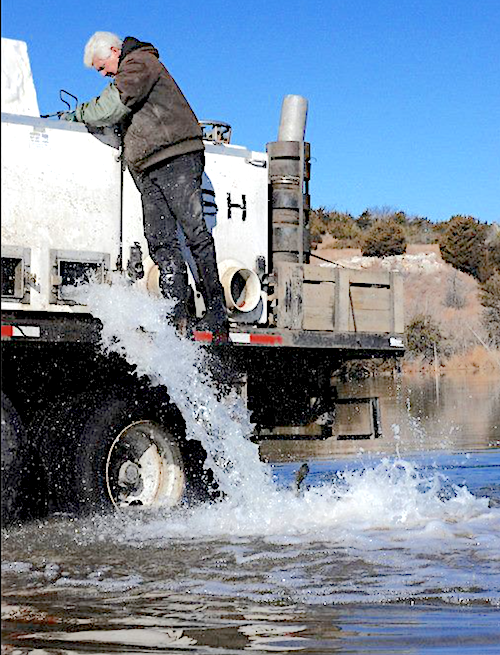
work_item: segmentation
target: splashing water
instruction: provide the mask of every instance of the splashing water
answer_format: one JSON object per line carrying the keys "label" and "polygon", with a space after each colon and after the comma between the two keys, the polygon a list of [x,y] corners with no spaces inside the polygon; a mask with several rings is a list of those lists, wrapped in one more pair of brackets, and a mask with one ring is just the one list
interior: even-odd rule
{"label": "splashing water", "polygon": [[202,346],[178,337],[166,318],[172,307],[168,301],[146,295],[139,289],[129,286],[118,278],[111,286],[94,284],[86,285],[79,290],[90,310],[103,323],[102,338],[104,350],[118,352],[136,367],[138,375],[146,375],[154,385],[164,385],[185,419],[188,438],[199,438],[208,454],[207,461],[225,494],[224,500],[210,506],[170,512],[167,522],[162,514],[116,517],[121,529],[107,520],[98,527],[99,538],[131,543],[163,541],[167,539],[189,539],[193,533],[209,538],[226,536],[237,537],[257,536],[274,539],[325,540],[343,545],[364,543],[368,549],[388,530],[392,538],[409,543],[420,536],[455,539],[463,533],[464,525],[478,519],[498,522],[498,512],[491,513],[487,498],[476,498],[464,487],[446,486],[446,480],[435,472],[424,475],[415,465],[400,459],[384,459],[375,465],[352,471],[339,472],[329,480],[310,488],[306,486],[299,496],[290,488],[279,488],[272,478],[270,471],[259,459],[257,446],[248,440],[253,428],[248,413],[241,400],[234,393],[221,398],[206,368],[206,353]]}
{"label": "splashing water", "polygon": [[118,352],[133,366],[139,376],[147,376],[153,385],[164,385],[168,390],[170,399],[179,409],[185,421],[187,438],[200,440],[207,453],[207,465],[211,467],[223,492],[230,497],[241,501],[250,496],[256,487],[271,493],[273,487],[268,472],[258,458],[258,447],[248,439],[253,429],[247,410],[234,391],[221,399],[208,371],[206,353],[200,344],[179,337],[167,319],[173,308],[173,302],[147,295],[137,287],[130,286],[117,274],[111,286],[93,283],[79,287],[76,295],[102,323],[102,342],[105,352]]}

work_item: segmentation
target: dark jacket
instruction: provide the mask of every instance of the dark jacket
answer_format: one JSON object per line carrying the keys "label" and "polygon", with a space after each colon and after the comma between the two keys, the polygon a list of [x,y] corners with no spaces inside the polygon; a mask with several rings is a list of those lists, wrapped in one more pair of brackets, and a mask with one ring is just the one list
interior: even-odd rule
{"label": "dark jacket", "polygon": [[174,80],[160,61],[158,52],[152,44],[139,41],[133,37],[126,37],[123,43],[116,76],[114,80],[120,96],[121,103],[131,111],[124,137],[124,150],[127,163],[137,172],[141,172],[170,158],[195,151],[203,150],[202,131],[197,119],[190,106]]}

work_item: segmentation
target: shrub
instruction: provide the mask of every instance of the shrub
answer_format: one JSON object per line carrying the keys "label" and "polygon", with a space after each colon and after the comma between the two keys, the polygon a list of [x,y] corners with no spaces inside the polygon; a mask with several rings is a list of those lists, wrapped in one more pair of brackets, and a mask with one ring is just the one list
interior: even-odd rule
{"label": "shrub", "polygon": [[350,214],[335,211],[330,212],[327,227],[328,234],[329,234],[339,241],[353,241],[358,242],[361,235],[361,231]]}
{"label": "shrub", "polygon": [[404,226],[407,243],[429,244],[438,242],[438,237],[434,230],[434,224],[429,219],[417,216],[407,217],[405,226]]}
{"label": "shrub", "polygon": [[453,276],[448,279],[446,294],[444,300],[444,306],[456,309],[461,309],[465,307],[467,303],[466,290],[463,283],[458,278],[457,272],[455,272]]}
{"label": "shrub", "polygon": [[373,224],[377,218],[374,218],[370,210],[366,209],[356,220],[356,224],[360,230],[365,231],[369,229]]}
{"label": "shrub", "polygon": [[500,226],[493,224],[488,229],[486,234],[484,255],[481,272],[481,280],[485,281],[496,272],[500,272]]}
{"label": "shrub", "polygon": [[404,254],[406,247],[406,239],[403,228],[393,217],[384,219],[380,219],[375,222],[368,231],[363,242],[362,249],[362,254],[366,256],[383,257]]}
{"label": "shrub", "polygon": [[439,327],[432,319],[429,315],[419,314],[414,317],[409,324],[406,329],[407,350],[409,355],[413,357],[421,357],[427,361],[433,361],[436,355],[444,353],[444,339]]}
{"label": "shrub", "polygon": [[469,274],[481,281],[485,252],[485,245],[488,229],[487,224],[482,224],[476,219],[470,216],[456,215],[449,220],[441,238],[441,252],[444,260],[459,270]]}
{"label": "shrub", "polygon": [[480,299],[484,308],[483,315],[483,322],[493,345],[500,347],[500,272],[496,272],[487,279],[481,287]]}
{"label": "shrub", "polygon": [[336,242],[336,247],[359,247],[361,240],[361,231],[354,219],[349,213],[334,211],[327,212],[322,206],[321,208],[311,211],[310,215],[309,226],[312,244],[321,242],[323,236],[327,234],[335,238]]}
{"label": "shrub", "polygon": [[309,222],[308,226],[310,235],[311,247],[321,242],[322,236],[326,233],[326,229],[328,218],[328,214],[323,206],[314,210],[309,213]]}

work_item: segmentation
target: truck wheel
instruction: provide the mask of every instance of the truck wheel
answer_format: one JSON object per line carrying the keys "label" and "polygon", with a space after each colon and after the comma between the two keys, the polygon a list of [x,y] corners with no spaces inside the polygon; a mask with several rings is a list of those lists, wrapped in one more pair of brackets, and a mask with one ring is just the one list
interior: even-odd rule
{"label": "truck wheel", "polygon": [[1,396],[1,518],[2,524],[8,524],[20,517],[23,503],[23,478],[26,474],[26,439],[24,427],[18,414],[8,397],[2,391]]}
{"label": "truck wheel", "polygon": [[153,505],[170,506],[177,504],[183,496],[185,484],[185,478],[182,458],[179,447],[169,432],[156,422],[148,420],[130,422],[114,440],[108,449],[105,468],[106,487],[111,503],[117,507],[124,507],[136,505],[149,506]]}
{"label": "truck wheel", "polygon": [[123,509],[133,506],[154,507],[172,507],[188,497],[191,488],[190,477],[201,469],[191,459],[187,466],[188,446],[184,442],[181,422],[174,407],[163,401],[155,390],[138,391],[127,388],[113,390],[105,394],[93,393],[83,394],[60,410],[58,415],[49,414],[43,424],[41,438],[44,463],[48,480],[52,509],[79,513],[115,507]]}

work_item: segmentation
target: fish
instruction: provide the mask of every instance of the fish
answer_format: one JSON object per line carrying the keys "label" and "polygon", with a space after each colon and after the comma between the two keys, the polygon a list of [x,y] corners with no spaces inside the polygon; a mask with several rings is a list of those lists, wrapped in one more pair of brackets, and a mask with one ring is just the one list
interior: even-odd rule
{"label": "fish", "polygon": [[294,489],[297,495],[299,494],[301,489],[301,485],[309,473],[310,469],[307,463],[303,463],[296,473],[294,483]]}

